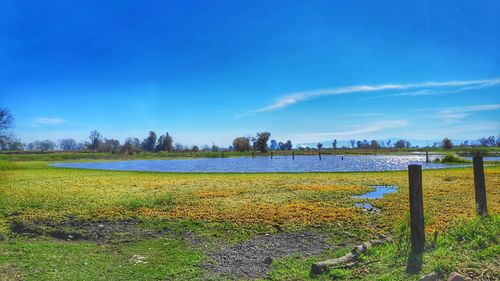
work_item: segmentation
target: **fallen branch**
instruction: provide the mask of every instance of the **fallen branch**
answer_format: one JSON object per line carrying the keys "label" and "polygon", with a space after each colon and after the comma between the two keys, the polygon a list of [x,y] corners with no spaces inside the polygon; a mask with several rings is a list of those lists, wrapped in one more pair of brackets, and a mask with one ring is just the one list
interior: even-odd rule
{"label": "fallen branch", "polygon": [[[361,254],[366,253],[367,250],[374,246],[384,244],[393,240],[389,237],[382,237],[381,239],[371,240],[363,243],[352,248],[351,252],[341,257],[333,259],[323,261],[312,264],[310,275],[315,276],[327,272],[331,268],[348,268],[356,266],[358,263],[358,259]],[[342,265],[349,262],[351,263],[344,265]],[[368,264],[376,261],[373,261],[366,264]]]}
{"label": "fallen branch", "polygon": [[331,269],[345,269],[352,268],[358,266],[362,267],[370,264],[373,263],[380,261],[379,259],[375,259],[377,260],[366,261],[368,262],[361,263],[358,261],[357,261],[350,263],[342,265],[335,266],[330,268]]}

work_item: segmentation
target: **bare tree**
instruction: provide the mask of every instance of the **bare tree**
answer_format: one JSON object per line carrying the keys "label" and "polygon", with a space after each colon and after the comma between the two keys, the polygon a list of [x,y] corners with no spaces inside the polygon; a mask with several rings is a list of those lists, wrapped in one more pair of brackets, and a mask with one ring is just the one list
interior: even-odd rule
{"label": "bare tree", "polygon": [[4,108],[0,107],[0,145],[5,145],[10,137],[9,131],[12,127],[13,125],[14,119],[10,112],[7,108]]}
{"label": "bare tree", "polygon": [[97,150],[102,146],[103,142],[103,138],[101,134],[96,130],[94,130],[90,132],[90,136],[89,137],[90,143],[87,143],[87,146],[89,150]]}
{"label": "bare tree", "polygon": [[356,143],[356,140],[349,140],[349,142],[351,146],[351,148],[354,148]]}
{"label": "bare tree", "polygon": [[74,151],[78,149],[77,142],[72,138],[64,138],[66,139],[61,139],[58,141],[58,145],[59,149],[66,151]]}
{"label": "bare tree", "polygon": [[120,142],[118,140],[114,139],[105,139],[105,140],[102,147],[103,147],[102,150],[106,152],[114,153],[118,152],[121,148]]}

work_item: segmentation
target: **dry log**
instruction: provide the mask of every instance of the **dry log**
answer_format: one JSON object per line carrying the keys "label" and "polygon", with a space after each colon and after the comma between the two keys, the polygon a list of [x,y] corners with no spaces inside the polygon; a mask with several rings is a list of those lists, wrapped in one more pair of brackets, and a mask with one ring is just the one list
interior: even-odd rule
{"label": "dry log", "polygon": [[351,252],[341,257],[333,259],[323,261],[312,264],[310,275],[315,276],[327,272],[331,267],[337,267],[342,264],[355,261],[359,258],[360,254],[364,253],[370,248],[374,246],[386,243],[392,241],[390,237],[382,237],[384,238],[373,240],[367,241],[359,245],[354,246],[351,251]]}

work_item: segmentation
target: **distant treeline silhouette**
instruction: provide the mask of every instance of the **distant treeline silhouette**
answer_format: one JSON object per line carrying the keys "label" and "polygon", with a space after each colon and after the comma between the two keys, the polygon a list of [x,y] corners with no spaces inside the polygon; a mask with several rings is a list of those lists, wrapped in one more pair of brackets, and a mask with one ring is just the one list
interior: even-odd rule
{"label": "distant treeline silhouette", "polygon": [[[288,140],[284,142],[280,142],[271,138],[271,132],[261,132],[256,134],[256,136],[241,136],[234,139],[231,146],[227,147],[219,147],[214,143],[210,146],[204,144],[201,148],[195,145],[189,147],[174,141],[171,135],[167,132],[163,135],[158,136],[154,131],[150,131],[147,137],[141,141],[135,137],[127,137],[122,145],[119,140],[104,138],[102,134],[96,130],[90,132],[88,141],[82,141],[78,142],[73,138],[64,138],[57,141],[57,143],[50,140],[38,140],[28,143],[24,143],[19,139],[14,137],[11,131],[15,119],[7,108],[0,107],[0,150],[5,151],[52,151],[56,150],[69,151],[90,151],[114,153],[126,153],[131,154],[142,151],[155,152],[173,152],[188,151],[192,152],[205,151],[231,151],[244,152],[251,151],[264,153],[270,150],[277,150],[288,151],[293,149],[292,141]],[[377,149],[392,148],[403,149],[412,147],[410,142],[403,139],[398,140],[393,143],[389,140],[385,142],[374,140],[359,140],[351,139],[349,141],[350,147],[343,146],[342,149]],[[465,141],[457,146],[461,147],[472,147],[476,146],[489,147],[500,147],[500,135],[496,136],[483,137],[474,142]],[[432,147],[436,148],[451,149],[456,146],[449,138],[445,138],[440,142],[433,143]],[[338,142],[334,138],[331,148],[335,150]],[[307,150],[316,149],[309,147],[300,147],[297,149]],[[316,146],[318,150],[323,147],[323,143],[318,143]]]}

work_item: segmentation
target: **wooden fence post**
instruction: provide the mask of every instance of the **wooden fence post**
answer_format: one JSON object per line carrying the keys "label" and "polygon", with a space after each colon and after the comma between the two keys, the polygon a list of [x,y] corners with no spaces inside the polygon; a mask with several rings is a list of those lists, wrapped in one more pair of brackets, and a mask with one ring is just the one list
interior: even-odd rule
{"label": "wooden fence post", "polygon": [[273,159],[273,152],[271,150],[271,159]]}
{"label": "wooden fence post", "polygon": [[318,152],[319,160],[323,159],[321,157],[321,152],[320,151]]}
{"label": "wooden fence post", "polygon": [[474,156],[473,159],[474,181],[475,187],[475,197],[477,214],[481,216],[487,215],[487,205],[486,192],[483,161],[483,156]]}
{"label": "wooden fence post", "polygon": [[427,150],[426,153],[426,163],[427,163],[431,162],[429,160],[429,154]]}
{"label": "wooden fence post", "polygon": [[292,160],[294,160],[295,156],[294,151],[292,151]]}
{"label": "wooden fence post", "polygon": [[425,244],[424,218],[423,203],[422,180],[422,166],[414,164],[408,166],[409,178],[409,189],[410,211],[410,221],[411,234],[410,232],[411,248],[413,253],[419,253],[423,252]]}

